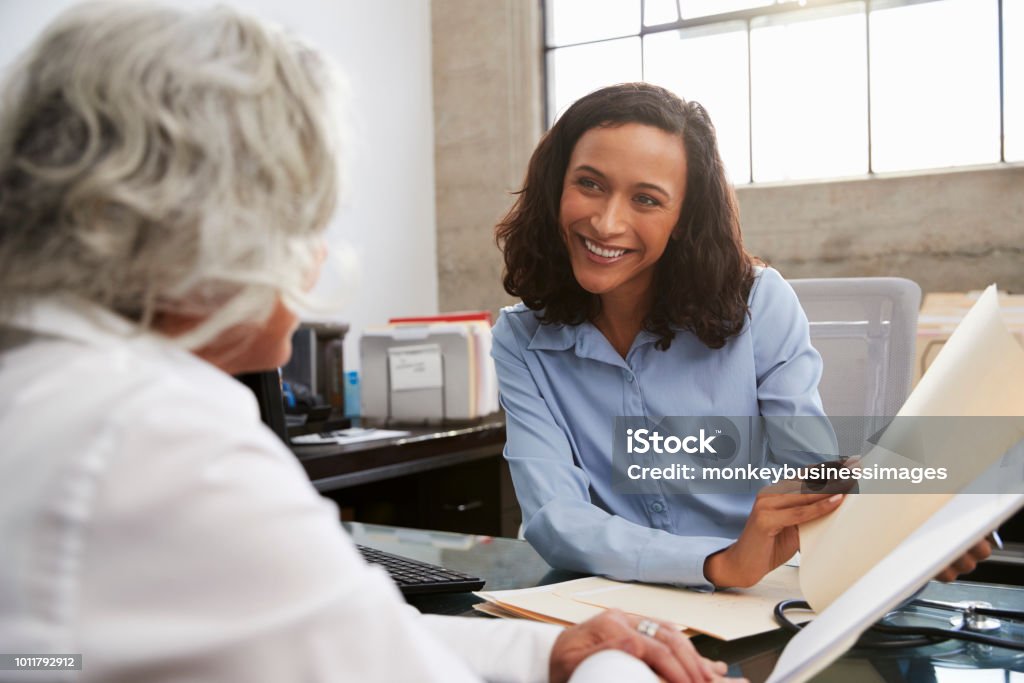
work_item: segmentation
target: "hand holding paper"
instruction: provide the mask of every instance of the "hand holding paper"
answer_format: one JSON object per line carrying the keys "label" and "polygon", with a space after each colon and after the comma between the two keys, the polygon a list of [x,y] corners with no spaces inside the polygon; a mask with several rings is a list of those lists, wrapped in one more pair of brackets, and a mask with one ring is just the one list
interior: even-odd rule
{"label": "hand holding paper", "polygon": [[[989,287],[964,319],[904,405],[897,419],[918,416],[1009,417],[984,430],[945,429],[939,435],[899,433],[882,437],[877,447],[863,458],[862,465],[899,457],[909,449],[896,446],[892,442],[905,442],[911,437],[925,440],[923,451],[934,465],[946,460],[969,481],[979,476],[1024,437],[1024,351],[1001,320],[998,308],[995,286]],[[861,482],[861,494],[849,497],[835,514],[800,527],[801,566],[801,588],[806,599],[815,609],[822,610],[952,498],[954,494],[871,494],[871,482]]]}
{"label": "hand holding paper", "polygon": [[798,525],[834,512],[843,500],[843,495],[827,493],[811,494],[762,492],[758,495],[739,539],[725,550],[708,557],[704,566],[704,576],[718,588],[754,586],[767,574],[791,558],[799,548]]}
{"label": "hand holding paper", "polygon": [[[863,494],[850,497],[832,516],[801,527],[802,564],[800,581],[806,600],[819,611],[814,621],[789,642],[768,681],[806,681],[849,648],[864,630],[907,597],[992,529],[1024,505],[1024,493],[978,494]],[[1024,352],[1000,318],[994,285],[986,290],[949,340],[900,412],[900,416],[1004,416],[995,429],[975,430],[969,437],[970,449],[942,438],[929,445],[929,457],[965,459],[980,480],[1008,450],[1024,438]],[[864,458],[888,456],[884,437],[877,452]],[[965,435],[949,434],[954,442]]]}

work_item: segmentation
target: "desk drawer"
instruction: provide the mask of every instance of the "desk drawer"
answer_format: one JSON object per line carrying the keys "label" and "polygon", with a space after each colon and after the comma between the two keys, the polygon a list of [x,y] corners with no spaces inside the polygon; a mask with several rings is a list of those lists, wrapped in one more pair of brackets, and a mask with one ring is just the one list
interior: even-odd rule
{"label": "desk drawer", "polygon": [[[325,496],[334,500],[346,515],[345,520],[396,526],[498,536],[511,534],[502,526],[503,510],[508,518],[508,501],[502,501],[500,478],[503,461],[499,453],[489,457],[387,480],[325,492]],[[505,522],[505,527],[511,528],[513,537],[517,523]]]}
{"label": "desk drawer", "polygon": [[490,458],[427,472],[420,478],[422,515],[426,528],[466,533],[500,535],[501,503],[499,476],[499,458]]}

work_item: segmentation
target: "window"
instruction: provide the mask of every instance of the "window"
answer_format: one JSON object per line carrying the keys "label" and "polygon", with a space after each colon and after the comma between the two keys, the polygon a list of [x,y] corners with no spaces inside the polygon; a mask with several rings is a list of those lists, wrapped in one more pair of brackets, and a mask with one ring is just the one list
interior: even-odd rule
{"label": "window", "polygon": [[704,105],[718,129],[720,151],[734,183],[815,179],[1024,160],[1024,0],[546,0],[548,124],[577,98],[603,85],[640,79],[661,85]]}
{"label": "window", "polygon": [[1002,119],[1004,123],[1004,160],[1009,161],[1024,161],[1024,0],[1003,0],[1002,42],[1003,50],[1003,71],[1004,103]]}
{"label": "window", "polygon": [[937,2],[892,7],[873,11],[870,16],[872,77],[871,86],[872,146],[873,169],[881,172],[995,162],[1000,160],[998,11],[996,0],[947,0]]}
{"label": "window", "polygon": [[567,107],[582,96],[607,84],[643,80],[638,36],[622,39],[594,42],[550,51],[547,58],[550,123]]}
{"label": "window", "polygon": [[[747,33],[745,23],[729,22],[712,27],[669,31],[644,36],[644,79],[701,103],[709,113],[718,133],[720,153],[731,177],[747,178],[750,173],[750,167]],[[714,70],[701,67],[708,64],[715,64]]]}
{"label": "window", "polygon": [[862,3],[830,7],[823,12],[788,13],[751,20],[751,95],[753,180],[774,181],[864,174],[868,169],[866,46]]}

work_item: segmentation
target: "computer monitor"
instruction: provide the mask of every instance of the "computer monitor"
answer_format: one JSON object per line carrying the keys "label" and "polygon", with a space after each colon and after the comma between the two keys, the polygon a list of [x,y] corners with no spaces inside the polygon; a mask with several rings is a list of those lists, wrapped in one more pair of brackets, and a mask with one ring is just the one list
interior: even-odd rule
{"label": "computer monitor", "polygon": [[288,446],[289,442],[281,387],[280,370],[275,370],[237,375],[236,379],[241,382],[253,392],[259,405],[262,420]]}

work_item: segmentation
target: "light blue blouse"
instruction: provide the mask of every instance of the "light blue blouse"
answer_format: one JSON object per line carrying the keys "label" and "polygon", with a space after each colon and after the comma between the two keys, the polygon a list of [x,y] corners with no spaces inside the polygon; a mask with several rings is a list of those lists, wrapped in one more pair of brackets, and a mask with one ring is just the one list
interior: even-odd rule
{"label": "light blue blouse", "polygon": [[626,580],[710,587],[702,571],[706,557],[730,544],[740,535],[754,498],[747,494],[664,495],[618,493],[613,488],[610,473],[613,423],[616,416],[773,416],[824,415],[817,389],[822,367],[821,358],[810,343],[807,319],[792,289],[775,269],[760,269],[749,297],[749,323],[721,349],[710,349],[691,333],[679,330],[668,351],[655,349],[656,334],[641,330],[624,360],[594,325],[539,325],[535,313],[521,304],[504,309],[493,331],[493,350],[507,422],[506,455],[522,510],[525,537],[551,566]]}

